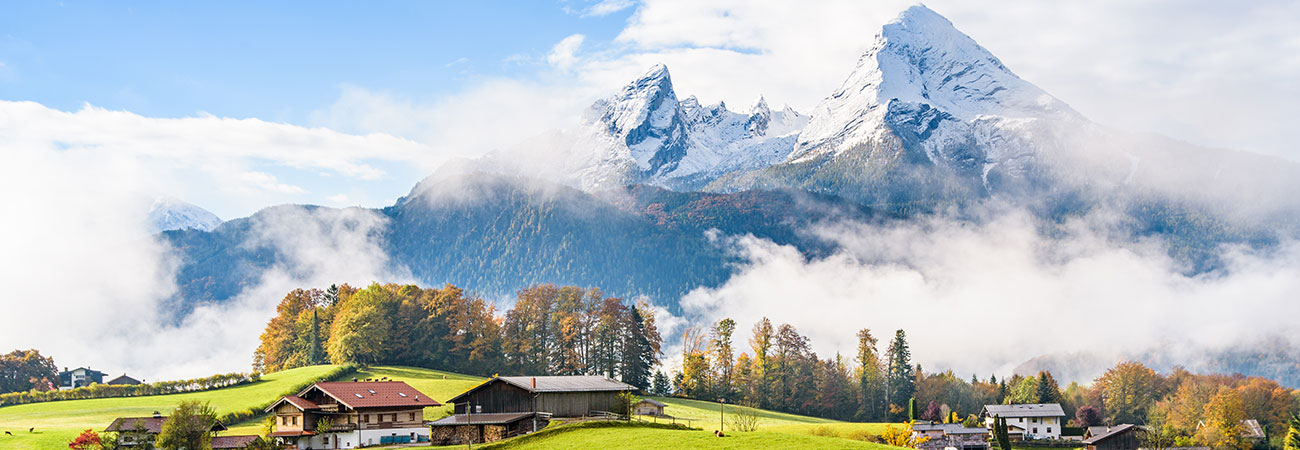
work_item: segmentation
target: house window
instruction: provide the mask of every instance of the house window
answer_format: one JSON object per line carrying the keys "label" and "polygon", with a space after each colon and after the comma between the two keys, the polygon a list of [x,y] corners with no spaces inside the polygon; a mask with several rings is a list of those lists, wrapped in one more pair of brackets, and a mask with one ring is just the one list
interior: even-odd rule
{"label": "house window", "polygon": [[298,423],[298,417],[296,416],[291,416],[291,424],[293,425],[297,425]]}
{"label": "house window", "polygon": [[1031,421],[1033,423],[1038,423],[1038,418],[1032,418]]}
{"label": "house window", "polygon": [[1023,418],[1018,418],[1018,422],[1022,423],[1024,422],[1024,418],[1022,417]]}
{"label": "house window", "polygon": [[1039,428],[1035,427],[1032,429],[1032,433],[1036,435],[1038,434],[1038,429]]}
{"label": "house window", "polygon": [[1052,427],[1047,427],[1046,432],[1050,434],[1051,432],[1052,434]]}
{"label": "house window", "polygon": [[416,421],[416,415],[413,411],[412,413],[409,413],[409,420],[413,422]]}
{"label": "house window", "polygon": [[364,414],[360,415],[361,419],[361,423],[368,423],[369,421],[369,415],[367,414]]}

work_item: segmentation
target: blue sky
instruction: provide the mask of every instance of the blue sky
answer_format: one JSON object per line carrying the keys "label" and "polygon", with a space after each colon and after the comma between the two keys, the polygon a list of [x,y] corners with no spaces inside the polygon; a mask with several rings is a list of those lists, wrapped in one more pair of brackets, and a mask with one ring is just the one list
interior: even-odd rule
{"label": "blue sky", "polygon": [[467,83],[485,76],[515,75],[532,70],[532,57],[546,54],[555,43],[576,32],[595,40],[611,40],[625,24],[631,8],[595,18],[573,11],[582,4],[539,2],[194,2],[177,9],[174,2],[86,2],[66,0],[7,3],[0,17],[0,29],[4,29],[0,53],[4,66],[0,89],[6,100],[30,100],[63,110],[75,110],[84,103],[156,117],[181,117],[203,112],[225,117],[249,117],[303,124],[311,111],[334,102],[342,84],[394,91],[413,99],[432,99],[463,89]]}

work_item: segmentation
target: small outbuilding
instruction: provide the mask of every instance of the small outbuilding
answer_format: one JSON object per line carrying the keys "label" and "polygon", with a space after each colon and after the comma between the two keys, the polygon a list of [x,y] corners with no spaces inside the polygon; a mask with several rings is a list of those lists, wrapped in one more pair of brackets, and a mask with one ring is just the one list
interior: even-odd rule
{"label": "small outbuilding", "polygon": [[545,417],[539,417],[537,413],[527,412],[523,413],[497,413],[452,415],[439,420],[427,423],[431,429],[430,440],[433,445],[458,445],[490,442],[530,433],[548,426],[549,420]]}
{"label": "small outbuilding", "polygon": [[633,406],[633,414],[637,415],[654,416],[660,417],[665,416],[664,409],[667,405],[664,403],[648,398],[644,398]]}

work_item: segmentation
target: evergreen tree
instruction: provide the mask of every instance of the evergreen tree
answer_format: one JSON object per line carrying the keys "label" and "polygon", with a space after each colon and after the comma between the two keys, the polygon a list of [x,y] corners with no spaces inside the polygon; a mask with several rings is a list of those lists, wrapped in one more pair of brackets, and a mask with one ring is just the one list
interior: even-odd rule
{"label": "evergreen tree", "polygon": [[652,394],[658,396],[666,396],[671,395],[671,388],[668,377],[660,370],[656,370],[653,380],[651,391]]}
{"label": "evergreen tree", "polygon": [[993,432],[996,444],[999,450],[1010,450],[1012,449],[1007,426],[1006,419],[1002,417],[996,417],[994,421],[994,428]]}
{"label": "evergreen tree", "polygon": [[1060,403],[1062,397],[1057,383],[1048,371],[1040,371],[1037,384],[1037,403]]}
{"label": "evergreen tree", "polygon": [[890,402],[901,402],[914,396],[915,389],[915,381],[914,368],[910,361],[910,352],[904,330],[899,329],[891,342],[888,354],[889,362],[887,381],[887,394]]}
{"label": "evergreen tree", "polygon": [[1000,404],[1004,404],[1006,399],[1008,395],[1008,391],[1005,379],[999,383],[997,392],[996,403]]}
{"label": "evergreen tree", "polygon": [[622,351],[623,360],[621,369],[622,381],[643,390],[649,389],[651,385],[651,369],[659,363],[657,347],[652,341],[652,337],[648,335],[646,322],[638,307],[631,307],[627,322]]}

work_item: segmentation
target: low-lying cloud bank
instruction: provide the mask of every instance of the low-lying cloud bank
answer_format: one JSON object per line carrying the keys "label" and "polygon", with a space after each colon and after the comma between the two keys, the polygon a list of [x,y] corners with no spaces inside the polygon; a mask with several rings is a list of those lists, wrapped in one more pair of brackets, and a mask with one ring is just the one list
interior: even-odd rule
{"label": "low-lying cloud bank", "polygon": [[1110,236],[1108,221],[1098,215],[1065,224],[1063,235],[1047,238],[1034,218],[1023,212],[1008,210],[979,222],[950,220],[940,217],[883,225],[852,223],[827,224],[810,231],[843,247],[827,258],[807,259],[794,248],[750,236],[717,238],[746,261],[723,286],[695,290],[681,300],[686,313],[712,320],[728,317],[738,320],[738,340],[748,339],[748,329],[762,316],[797,326],[823,357],[839,352],[848,355],[856,350],[855,331],[870,327],[876,336],[892,336],[893,329],[907,330],[914,360],[929,369],[951,369],[964,374],[1009,374],[1014,366],[1030,358],[1047,354],[1088,353],[1112,357],[1153,352],[1190,364],[1204,351],[1220,350],[1267,335],[1294,335],[1300,304],[1294,296],[1300,288],[1300,244],[1290,241],[1262,253],[1238,247],[1223,247],[1225,270],[1190,276],[1159,242],[1134,242]]}

